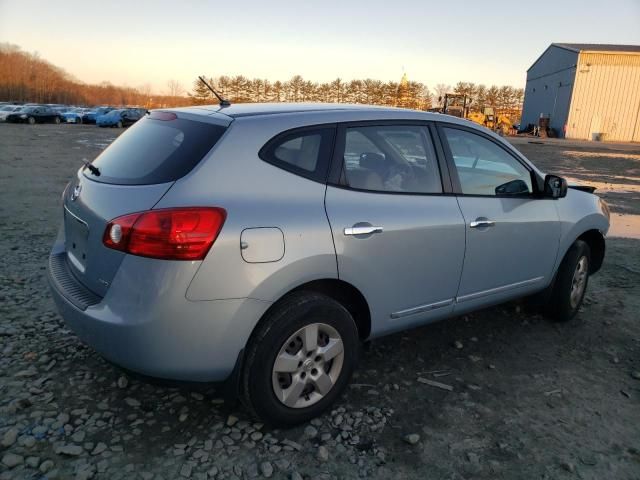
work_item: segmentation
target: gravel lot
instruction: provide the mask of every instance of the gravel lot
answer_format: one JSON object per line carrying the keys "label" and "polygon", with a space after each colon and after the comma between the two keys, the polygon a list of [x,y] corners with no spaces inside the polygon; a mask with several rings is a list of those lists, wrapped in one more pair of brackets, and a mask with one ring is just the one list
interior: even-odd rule
{"label": "gravel lot", "polygon": [[[569,324],[554,324],[514,303],[384,338],[368,345],[353,383],[334,410],[306,425],[286,431],[269,429],[247,417],[242,408],[224,403],[211,388],[190,389],[153,385],[131,378],[86,347],[66,328],[54,309],[45,276],[46,259],[60,220],[60,193],[83,159],[91,159],[118,135],[118,131],[87,126],[0,125],[0,213],[2,266],[0,288],[0,479],[106,479],[365,478],[453,479],[544,478],[640,479],[640,240],[610,238],[603,270],[591,280],[582,312]],[[517,138],[513,143],[542,168],[590,181],[636,185],[628,191],[604,190],[617,213],[640,213],[639,185],[640,145],[615,146],[553,141],[536,144]],[[445,383],[451,390],[434,387],[424,380]]]}

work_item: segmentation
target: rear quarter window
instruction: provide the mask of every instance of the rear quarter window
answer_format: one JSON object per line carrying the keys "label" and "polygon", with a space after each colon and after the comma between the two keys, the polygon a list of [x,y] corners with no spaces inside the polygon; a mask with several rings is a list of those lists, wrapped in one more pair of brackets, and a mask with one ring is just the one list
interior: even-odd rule
{"label": "rear quarter window", "polygon": [[85,175],[93,180],[104,183],[128,185],[140,185],[164,183],[175,181],[190,172],[219,140],[227,127],[178,118],[171,120],[161,120],[145,117],[138,121],[119,137],[92,162],[100,171],[100,175],[96,176],[85,170]]}
{"label": "rear quarter window", "polygon": [[325,181],[333,145],[335,127],[304,127],[306,128],[281,133],[272,139],[260,150],[259,155],[261,159],[277,167],[306,178],[321,182]]}

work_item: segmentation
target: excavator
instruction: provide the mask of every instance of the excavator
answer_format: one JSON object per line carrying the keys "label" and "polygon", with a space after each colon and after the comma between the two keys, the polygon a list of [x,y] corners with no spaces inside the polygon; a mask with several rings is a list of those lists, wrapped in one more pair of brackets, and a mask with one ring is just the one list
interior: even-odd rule
{"label": "excavator", "polygon": [[513,125],[510,119],[505,115],[501,114],[497,115],[492,107],[486,107],[479,111],[470,111],[470,105],[471,101],[467,95],[461,94],[447,93],[444,97],[443,107],[439,112],[461,118],[468,119],[493,131],[499,131],[505,134],[509,134],[513,129]]}

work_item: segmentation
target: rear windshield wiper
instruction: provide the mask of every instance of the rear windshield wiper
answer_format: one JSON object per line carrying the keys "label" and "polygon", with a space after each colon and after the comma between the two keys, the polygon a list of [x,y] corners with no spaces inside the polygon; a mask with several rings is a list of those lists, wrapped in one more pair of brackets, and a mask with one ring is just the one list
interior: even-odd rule
{"label": "rear windshield wiper", "polygon": [[84,162],[84,167],[90,170],[91,173],[96,176],[100,176],[101,174],[99,168],[93,165],[89,162]]}

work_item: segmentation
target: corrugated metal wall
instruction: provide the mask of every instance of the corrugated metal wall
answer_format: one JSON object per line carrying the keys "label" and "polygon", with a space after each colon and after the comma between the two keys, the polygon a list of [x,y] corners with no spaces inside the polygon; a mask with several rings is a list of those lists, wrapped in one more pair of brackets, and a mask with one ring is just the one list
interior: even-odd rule
{"label": "corrugated metal wall", "polygon": [[592,139],[594,134],[601,134],[604,141],[640,141],[640,54],[580,53],[567,125],[567,138]]}
{"label": "corrugated metal wall", "polygon": [[569,115],[569,105],[578,59],[578,53],[551,45],[527,71],[527,79],[523,109],[521,120],[521,128],[525,129],[529,125],[537,125],[541,114],[550,117],[550,126],[561,136]]}

